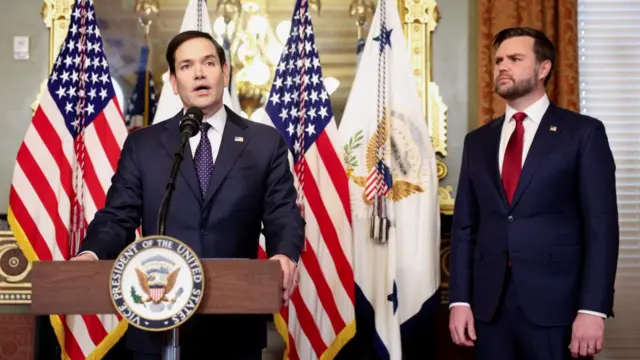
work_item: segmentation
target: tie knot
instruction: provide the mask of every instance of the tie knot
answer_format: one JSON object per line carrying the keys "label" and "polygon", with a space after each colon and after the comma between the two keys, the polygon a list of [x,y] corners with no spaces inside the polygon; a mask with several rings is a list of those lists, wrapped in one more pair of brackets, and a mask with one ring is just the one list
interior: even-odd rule
{"label": "tie knot", "polygon": [[517,122],[521,122],[527,117],[526,113],[522,112],[518,112],[513,115],[513,120],[514,118]]}
{"label": "tie knot", "polygon": [[203,133],[207,133],[210,128],[212,127],[211,124],[210,124],[206,122],[202,122],[200,125],[200,131]]}

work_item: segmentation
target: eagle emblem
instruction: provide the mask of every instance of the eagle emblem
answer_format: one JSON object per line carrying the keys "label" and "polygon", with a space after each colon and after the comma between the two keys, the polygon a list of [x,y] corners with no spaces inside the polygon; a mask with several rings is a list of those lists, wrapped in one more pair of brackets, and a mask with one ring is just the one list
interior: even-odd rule
{"label": "eagle emblem", "polygon": [[[344,158],[347,170],[348,177],[354,181],[354,183],[363,188],[367,189],[367,183],[370,178],[372,173],[379,169],[382,174],[383,189],[387,199],[396,202],[400,201],[414,194],[425,191],[422,186],[400,178],[401,173],[396,174],[392,174],[389,165],[385,163],[386,159],[392,159],[400,169],[406,166],[403,162],[401,151],[397,143],[391,143],[391,138],[389,120],[379,122],[376,130],[367,143],[365,157],[365,167],[369,176],[358,176],[354,174],[354,170],[358,165],[358,161],[354,151],[362,145],[363,135],[363,131],[361,130],[355,133],[344,146]],[[384,156],[382,161],[377,160],[378,149],[383,146],[389,150],[391,156]],[[365,190],[363,193],[363,199],[366,204],[372,204],[371,198]]]}
{"label": "eagle emblem", "polygon": [[138,279],[138,283],[145,296],[137,296],[137,293],[133,297],[135,302],[142,304],[151,303],[153,308],[158,308],[158,304],[162,309],[161,303],[165,303],[173,304],[182,293],[182,287],[177,291],[175,297],[171,298],[169,295],[175,287],[180,269],[180,267],[176,267],[172,261],[162,256],[154,256],[143,261],[140,268],[135,269]]}

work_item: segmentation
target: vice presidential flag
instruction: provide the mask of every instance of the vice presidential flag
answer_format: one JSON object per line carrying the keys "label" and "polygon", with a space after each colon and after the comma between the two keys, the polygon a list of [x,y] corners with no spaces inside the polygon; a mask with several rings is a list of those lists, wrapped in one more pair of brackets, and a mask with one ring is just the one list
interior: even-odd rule
{"label": "vice presidential flag", "polygon": [[[19,246],[29,261],[63,261],[75,255],[89,223],[97,210],[104,207],[107,192],[116,169],[122,146],[128,133],[112,83],[108,64],[103,49],[103,43],[92,0],[76,0],[73,6],[68,31],[24,139],[18,150],[9,197],[8,219]],[[50,319],[61,349],[62,359],[80,360],[102,358],[124,333],[128,323],[115,315],[85,315],[51,315]]]}
{"label": "vice presidential flag", "polygon": [[380,0],[378,4],[339,129],[344,142],[344,158],[349,176],[353,223],[358,333],[360,333],[361,316],[375,325],[372,339],[381,359],[402,359],[402,327],[418,314],[429,299],[433,300],[440,283],[439,267],[440,232],[436,160],[426,120],[421,105],[397,8],[397,2],[392,0]]}

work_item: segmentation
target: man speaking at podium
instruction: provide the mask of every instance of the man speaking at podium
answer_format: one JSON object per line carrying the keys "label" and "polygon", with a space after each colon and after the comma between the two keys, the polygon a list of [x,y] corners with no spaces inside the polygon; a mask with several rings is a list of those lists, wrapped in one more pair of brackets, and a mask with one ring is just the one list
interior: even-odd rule
{"label": "man speaking at podium", "polygon": [[[166,235],[185,242],[202,258],[257,258],[261,226],[266,240],[266,251],[271,258],[280,262],[284,275],[284,298],[286,304],[297,283],[296,264],[304,243],[303,221],[297,207],[293,176],[289,167],[287,147],[280,133],[274,128],[244,119],[223,105],[223,92],[229,81],[229,68],[222,48],[208,33],[188,31],[176,35],[168,45],[166,56],[170,71],[170,79],[174,92],[179,95],[185,109],[196,107],[202,110],[204,117],[199,133],[189,139],[176,181],[166,225]],[[175,154],[180,146],[180,123],[184,115],[182,111],[171,119],[134,132],[127,138],[103,209],[97,212],[89,226],[79,254],[74,260],[115,259],[122,250],[135,239],[135,231],[141,224],[144,236],[157,234],[158,215]],[[197,359],[206,354],[222,359],[260,359],[262,350],[266,345],[265,315],[196,315],[182,326],[180,338],[183,359]],[[127,335],[126,346],[134,352],[134,359],[160,359],[164,339],[162,333],[147,332],[130,326]]]}

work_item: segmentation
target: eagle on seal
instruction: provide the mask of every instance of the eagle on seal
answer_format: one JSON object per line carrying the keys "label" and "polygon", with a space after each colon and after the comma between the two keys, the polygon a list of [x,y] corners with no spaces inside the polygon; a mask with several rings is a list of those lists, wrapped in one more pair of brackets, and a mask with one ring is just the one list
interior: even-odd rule
{"label": "eagle on seal", "polygon": [[162,272],[157,272],[153,271],[148,274],[140,269],[136,268],[136,271],[139,282],[139,284],[143,291],[147,296],[142,298],[142,303],[152,302],[155,304],[162,302],[175,302],[175,299],[170,299],[165,295],[172,291],[177,281],[177,279],[180,268],[178,267],[169,274],[167,270],[168,275],[162,277]]}

